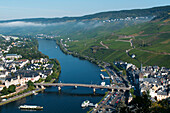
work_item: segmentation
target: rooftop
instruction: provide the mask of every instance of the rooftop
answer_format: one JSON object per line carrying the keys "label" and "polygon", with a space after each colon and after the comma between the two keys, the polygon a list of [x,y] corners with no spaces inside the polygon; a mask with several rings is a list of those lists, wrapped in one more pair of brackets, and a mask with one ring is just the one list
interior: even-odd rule
{"label": "rooftop", "polygon": [[17,54],[8,54],[5,56],[17,56]]}

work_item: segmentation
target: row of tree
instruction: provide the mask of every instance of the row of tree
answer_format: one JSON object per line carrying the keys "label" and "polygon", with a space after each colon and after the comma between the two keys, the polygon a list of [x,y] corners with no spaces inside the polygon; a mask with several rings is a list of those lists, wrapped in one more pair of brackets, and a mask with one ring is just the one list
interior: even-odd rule
{"label": "row of tree", "polygon": [[61,67],[59,61],[56,59],[50,59],[50,62],[48,63],[54,64],[53,69],[53,73],[51,75],[47,76],[47,79],[46,77],[45,82],[51,82],[52,79],[56,79],[54,80],[58,79],[59,76],[61,72]]}
{"label": "row of tree", "polygon": [[12,93],[16,91],[16,86],[14,85],[10,85],[7,89],[6,85],[2,90],[2,92],[1,90],[2,95],[6,95],[10,93]]}

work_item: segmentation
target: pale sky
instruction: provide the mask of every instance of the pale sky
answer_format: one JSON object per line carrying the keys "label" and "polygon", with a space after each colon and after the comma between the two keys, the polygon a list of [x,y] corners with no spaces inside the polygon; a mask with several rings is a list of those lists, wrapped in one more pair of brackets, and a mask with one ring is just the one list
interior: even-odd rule
{"label": "pale sky", "polygon": [[107,11],[114,11],[128,9],[149,8],[153,7],[160,6],[170,5],[170,0],[0,0],[0,20],[12,19],[31,18],[45,17],[46,18],[58,17],[71,16],[81,16],[85,15],[90,14]]}

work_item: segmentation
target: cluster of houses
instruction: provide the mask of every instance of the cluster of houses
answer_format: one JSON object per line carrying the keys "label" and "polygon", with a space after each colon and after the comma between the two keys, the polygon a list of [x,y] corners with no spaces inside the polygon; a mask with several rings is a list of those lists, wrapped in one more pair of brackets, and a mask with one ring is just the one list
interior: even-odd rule
{"label": "cluster of houses", "polygon": [[[1,59],[1,54],[8,53],[9,52],[11,48],[16,46],[19,47],[24,47],[25,45],[26,44],[22,41],[17,40],[19,41],[15,41],[20,38],[17,37],[9,36],[0,35],[0,38],[3,39],[3,42],[0,43],[0,57]],[[26,38],[25,40],[27,40]]]}
{"label": "cluster of houses", "polygon": [[2,53],[8,53],[9,51],[12,47],[11,45],[7,46],[5,47],[7,48],[0,48],[0,55],[2,58]]}
{"label": "cluster of houses", "polygon": [[160,100],[170,97],[170,89],[169,91],[170,85],[169,87],[170,83],[170,69],[164,68],[166,67],[161,67],[161,68],[158,66],[146,66],[141,69],[141,73],[139,77],[139,81],[141,90],[141,92],[149,90],[148,91],[150,92],[150,96],[153,98],[151,99]]}
{"label": "cluster of houses", "polygon": [[11,39],[15,40],[19,39],[19,37],[13,36],[5,36],[1,34],[1,38],[2,36],[5,40],[10,41]]}
{"label": "cluster of houses", "polygon": [[133,64],[121,61],[116,61],[118,62],[114,62],[115,65],[124,69],[126,69],[128,79],[135,91],[135,84],[138,88],[139,85],[139,90],[141,91],[141,95],[143,91],[147,92],[149,91],[152,100],[157,101],[155,100],[161,101],[159,100],[165,99],[169,97],[170,97],[170,69],[164,67],[154,66],[147,66],[143,67],[141,63],[141,65],[140,69],[138,68],[134,65]]}
{"label": "cluster of houses", "polygon": [[[8,52],[1,51],[2,49],[0,48],[0,84],[1,82],[0,88],[0,92],[6,85],[7,89],[10,85],[23,86],[30,80],[33,82],[37,81],[41,78],[45,78],[53,73],[53,69],[54,64],[50,64],[48,59],[46,58],[34,59],[30,60],[26,59],[22,59],[22,57],[21,55],[13,54],[8,54]],[[7,46],[7,50],[9,51],[14,45],[18,45],[18,41],[12,41],[9,46],[9,42],[11,41],[6,41],[6,38],[8,38],[7,36],[5,39],[5,43],[3,43]],[[8,45],[6,44],[7,42],[8,44]],[[9,47],[10,49],[8,49]]]}
{"label": "cluster of houses", "polygon": [[[41,60],[37,60],[35,59],[30,61],[27,59],[13,60],[13,57],[16,56],[15,58],[19,55],[15,55],[12,57],[11,56],[13,55],[8,55],[9,56],[12,58],[9,60],[6,60],[6,59],[0,62],[0,77],[1,81],[4,85],[4,86],[8,87],[13,84],[16,85],[16,84],[21,85],[23,85],[30,80],[33,82],[34,82],[40,79],[40,78],[44,78],[44,80],[47,76],[52,74],[53,72],[52,67],[53,69],[54,64],[49,64],[48,61],[49,63],[48,59],[44,58],[39,59]],[[20,54],[19,56],[21,56]]]}
{"label": "cluster of houses", "polygon": [[44,39],[42,38],[53,39],[55,37],[60,37],[60,35],[50,35],[42,34],[38,34],[37,33],[36,38]]}
{"label": "cluster of houses", "polygon": [[121,18],[117,18],[113,19],[103,20],[102,23],[108,23],[120,21],[129,21],[142,20],[152,19],[154,17],[149,17],[145,16],[147,17],[131,17]]}

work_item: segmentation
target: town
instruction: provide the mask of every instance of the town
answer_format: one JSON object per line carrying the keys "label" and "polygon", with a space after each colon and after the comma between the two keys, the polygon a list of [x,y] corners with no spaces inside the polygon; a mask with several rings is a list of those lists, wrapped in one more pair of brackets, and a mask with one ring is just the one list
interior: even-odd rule
{"label": "town", "polygon": [[[113,63],[116,67],[116,69],[114,69],[108,68],[111,66],[106,66],[105,68],[109,75],[109,77],[105,77],[102,75],[101,79],[111,79],[111,86],[115,86],[121,88],[122,88],[122,91],[120,90],[109,91],[101,101],[97,104],[95,106],[90,112],[90,113],[107,112],[114,112],[121,111],[117,109],[119,109],[123,106],[127,105],[126,107],[131,111],[135,113],[138,110],[132,102],[135,97],[141,95],[141,96],[146,94],[147,92],[149,96],[149,101],[153,103],[156,102],[161,101],[170,97],[170,92],[169,88],[170,80],[170,69],[164,68],[166,67],[152,66],[144,66],[143,68],[142,63],[140,68],[138,68],[134,65],[133,64],[121,61],[117,61]],[[123,87],[126,87],[124,86],[131,87],[128,97],[126,94],[127,93],[125,90],[123,91]],[[127,96],[128,98],[127,103],[126,100]],[[85,105],[86,103],[88,107],[88,105],[86,102]],[[120,70],[122,69],[123,71]],[[101,84],[104,85],[106,84]]]}
{"label": "town", "polygon": [[40,53],[35,49],[36,50],[32,50],[38,54],[39,55],[32,56],[32,58],[27,56],[30,53],[26,54],[22,54],[25,56],[15,53],[13,53],[14,50],[19,51],[19,49],[23,48],[28,51],[33,49],[35,45],[30,48],[30,47],[27,46],[34,41],[28,38],[22,38],[10,36],[6,36],[2,35],[0,37],[0,87],[1,101],[4,102],[8,101],[10,98],[16,95],[20,95],[18,94],[30,91],[37,89],[36,89],[33,84],[32,87],[29,87],[28,83],[49,82],[55,82],[59,75],[59,69],[58,71],[59,63],[57,60],[57,64],[54,59],[50,59],[46,56]]}

